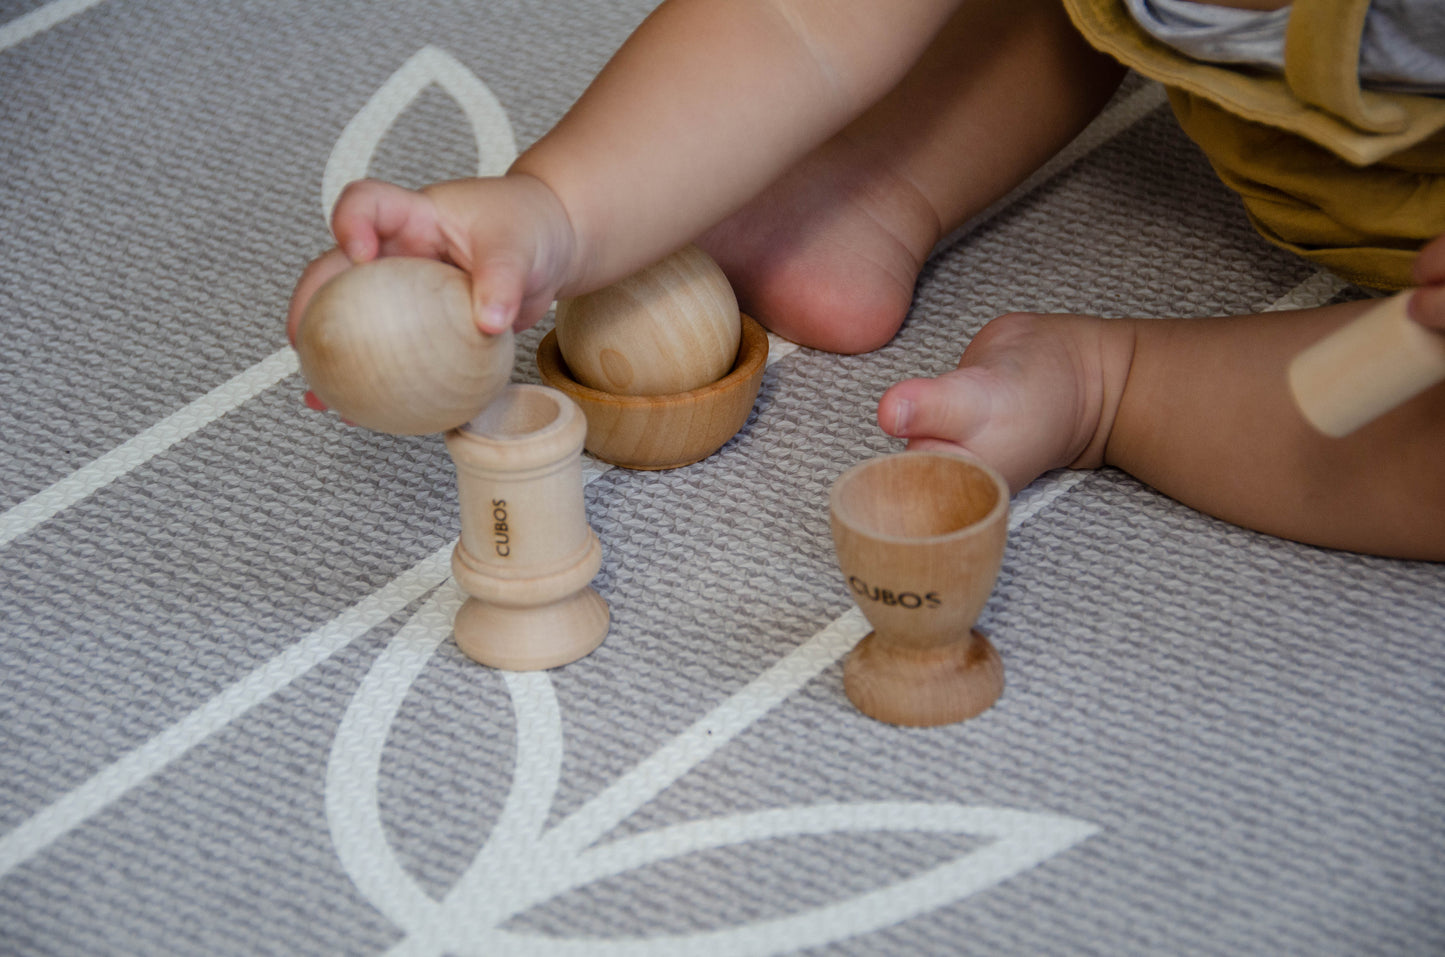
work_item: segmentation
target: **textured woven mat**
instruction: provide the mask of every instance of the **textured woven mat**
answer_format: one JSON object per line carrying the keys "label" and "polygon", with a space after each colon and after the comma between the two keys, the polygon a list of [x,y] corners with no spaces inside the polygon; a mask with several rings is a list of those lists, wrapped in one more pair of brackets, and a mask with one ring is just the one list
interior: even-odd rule
{"label": "textured woven mat", "polygon": [[[0,900],[0,952],[25,954],[486,953],[571,954],[1420,954],[1445,952],[1445,668],[1439,663],[1445,567],[1360,558],[1267,539],[1200,516],[1113,472],[1051,474],[1016,499],[1002,579],[981,621],[1005,659],[1009,686],[997,708],[962,726],[906,731],[860,717],[841,694],[839,659],[865,631],[833,562],[825,505],[830,482],[852,463],[897,447],[872,425],[875,399],[893,380],[946,370],[985,320],[1014,308],[1202,316],[1361,296],[1263,244],[1170,118],[1157,89],[1134,81],[1070,153],[943,251],[924,274],[908,325],[885,350],[855,359],[779,348],[744,432],[703,464],[659,474],[588,467],[587,512],[606,549],[597,587],[613,608],[609,641],[588,659],[547,674],[505,675],[469,663],[451,642],[447,555],[458,529],[453,468],[439,439],[377,436],[305,411],[280,320],[300,265],[327,245],[324,209],[340,183],[366,172],[409,184],[497,169],[557,119],[646,10],[647,2],[414,2],[13,0],[0,6]],[[532,380],[539,329],[519,338],[518,377]]]}

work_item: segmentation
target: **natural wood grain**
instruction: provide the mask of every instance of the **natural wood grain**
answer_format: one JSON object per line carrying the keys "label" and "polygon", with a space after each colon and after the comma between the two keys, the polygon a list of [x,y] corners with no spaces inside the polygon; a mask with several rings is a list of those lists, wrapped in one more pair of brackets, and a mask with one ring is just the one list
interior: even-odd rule
{"label": "natural wood grain", "polygon": [[650,470],[674,468],[697,462],[721,448],[745,424],[759,391],[766,365],[768,342],[765,330],[748,316],[741,316],[742,340],[729,374],[698,389],[673,395],[631,396],[611,394],[587,387],[574,379],[558,348],[555,332],[549,332],[538,348],[537,363],[544,382],[570,396],[584,411],[587,421],[586,448],[603,461],[631,469]]}
{"label": "natural wood grain", "polygon": [[433,260],[389,257],[349,268],[326,283],[313,297],[298,325],[295,344],[303,374],[315,395],[350,422],[378,431],[397,434],[430,434],[456,427],[478,414],[509,381],[514,357],[512,334],[486,335],[477,330],[470,313],[470,280],[462,270]]}
{"label": "natural wood grain", "polygon": [[657,263],[607,287],[579,297],[559,301],[555,314],[558,346],[575,380],[602,392],[618,395],[670,395],[702,387],[724,376],[731,367],[739,346],[740,318],[737,300],[721,268],[697,246],[688,246]]}
{"label": "natural wood grain", "polygon": [[924,726],[956,722],[982,713],[998,699],[1003,687],[1003,664],[987,639],[972,629],[993,588],[1002,560],[1007,533],[1008,488],[996,471],[979,463],[941,452],[921,451],[882,456],[856,465],[835,482],[830,497],[830,515],[837,559],[852,596],[875,629],[851,653],[844,666],[844,690],[863,713],[894,724]]}
{"label": "natural wood grain", "polygon": [[1388,298],[1348,324],[1300,353],[1291,363],[1288,374],[1291,391],[1304,417],[1320,432],[1333,437],[1343,437],[1437,383],[1445,380],[1445,334],[1430,331],[1407,317],[1406,308],[1409,291]]}
{"label": "natural wood grain", "polygon": [[453,577],[470,596],[453,623],[458,647],[482,664],[510,670],[535,670],[560,666],[590,653],[605,639],[610,616],[605,601],[588,585],[601,566],[601,545],[585,516],[580,454],[586,426],[581,410],[562,393],[544,386],[513,384],[473,420],[444,437],[456,465],[463,531],[452,558]]}

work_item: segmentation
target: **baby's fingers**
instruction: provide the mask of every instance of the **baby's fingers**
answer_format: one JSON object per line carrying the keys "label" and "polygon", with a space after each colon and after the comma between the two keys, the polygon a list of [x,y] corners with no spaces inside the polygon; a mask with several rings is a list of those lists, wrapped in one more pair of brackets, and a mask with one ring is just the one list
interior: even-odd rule
{"label": "baby's fingers", "polygon": [[294,345],[299,321],[311,299],[319,288],[336,275],[348,268],[350,264],[347,256],[338,249],[332,249],[309,264],[304,270],[295,287],[289,304],[286,325],[288,340]]}
{"label": "baby's fingers", "polygon": [[887,433],[896,437],[919,440],[934,439],[961,446],[966,445],[987,424],[990,396],[987,390],[975,385],[969,377],[973,373],[966,373],[962,376],[930,379],[924,378],[906,380],[889,387],[879,401],[878,424]]}
{"label": "baby's fingers", "polygon": [[1445,284],[1445,234],[1426,244],[1418,255],[1413,265],[1414,282],[1421,286]]}
{"label": "baby's fingers", "polygon": [[1407,309],[1411,318],[1428,328],[1445,331],[1445,236],[1441,236],[1425,246],[1417,257],[1413,265],[1413,275],[1418,287],[1411,297]]}
{"label": "baby's fingers", "polygon": [[332,213],[332,229],[339,246],[353,263],[367,262],[381,255],[396,255],[440,259],[446,259],[446,241],[438,225],[433,204],[425,194],[376,180],[364,180],[350,183],[343,191]]}
{"label": "baby's fingers", "polygon": [[1414,291],[1407,306],[1408,315],[1422,326],[1440,331],[1445,333],[1445,284],[1430,286],[1421,286]]}

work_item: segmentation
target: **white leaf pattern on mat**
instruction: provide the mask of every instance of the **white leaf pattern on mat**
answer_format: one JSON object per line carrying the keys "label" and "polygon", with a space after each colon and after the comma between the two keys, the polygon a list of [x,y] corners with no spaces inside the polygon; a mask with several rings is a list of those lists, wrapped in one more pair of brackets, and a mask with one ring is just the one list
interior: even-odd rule
{"label": "white leaf pattern on mat", "polygon": [[[377,797],[380,763],[388,732],[412,684],[436,648],[449,637],[451,620],[463,597],[453,584],[432,597],[387,646],[366,676],[339,726],[327,770],[326,803],[329,826],[341,864],[365,896],[407,935],[394,954],[489,953],[566,955],[779,954],[875,930],[970,896],[1043,862],[1097,832],[1094,824],[1055,815],[995,808],[904,802],[829,804],[747,813],[676,825],[598,845],[599,839],[845,654],[868,629],[860,614],[851,611],[795,650],[551,829],[542,830],[558,786],[563,754],[560,710],[547,673],[504,674],[516,714],[516,766],[512,786],[488,841],[441,902],[427,895],[397,860],[384,834]],[[916,831],[957,833],[993,839],[988,844],[910,878],[791,916],[683,936],[596,939],[531,936],[501,929],[510,918],[574,889],[654,863],[723,846],[803,835],[839,834],[866,831]]]}
{"label": "white leaf pattern on mat", "polygon": [[[516,764],[511,788],[490,837],[442,901],[429,896],[399,862],[382,826],[378,797],[381,760],[390,728],[409,690],[437,647],[450,636],[451,621],[463,598],[453,583],[434,594],[384,649],[363,681],[340,724],[329,758],[325,789],[328,825],[340,863],[363,894],[406,935],[394,954],[476,953],[662,955],[682,952],[739,955],[782,953],[868,932],[969,896],[1044,861],[1096,832],[1094,825],[1053,815],[955,805],[888,802],[787,808],[691,822],[599,844],[611,830],[845,654],[868,630],[857,611],[843,615],[548,831],[543,828],[558,787],[563,755],[561,713],[547,674],[504,674],[516,714]],[[717,847],[798,836],[862,831],[935,831],[991,838],[991,842],[946,864],[883,887],[786,917],[678,937],[588,939],[530,936],[501,929],[513,916],[575,889],[635,869]],[[398,70],[344,129],[323,177],[323,205],[327,216],[345,184],[366,174],[372,155],[396,119],[425,87],[435,82],[459,103],[475,131],[480,174],[500,173],[517,153],[510,123],[489,88],[450,55],[427,46]]]}
{"label": "white leaf pattern on mat", "polygon": [[372,97],[345,127],[333,149],[323,176],[322,193],[323,214],[328,223],[337,198],[348,183],[366,177],[373,154],[393,123],[423,90],[434,83],[456,100],[474,131],[478,163],[477,175],[497,175],[505,171],[517,155],[514,135],[507,115],[491,90],[469,70],[448,53],[428,45],[407,61]]}
{"label": "white leaf pattern on mat", "polygon": [[[390,614],[436,587],[445,577],[449,545],[398,574],[395,579],[224,688],[180,720],[116,758],[0,836],[0,878],[10,874],[174,763],[197,745],[343,649]],[[0,548],[153,457],[283,379],[294,367],[294,355],[287,347],[161,422],[0,515]],[[478,139],[488,145],[477,150],[484,170],[504,167],[515,150],[509,122],[501,109],[479,106],[495,100],[473,75],[458,76],[455,61],[436,50],[408,72],[410,79],[388,83],[395,92],[373,97],[375,115],[364,124],[359,119],[349,126],[328,165],[337,193],[353,170],[365,171],[374,145],[427,82],[426,77],[451,76],[450,91],[463,90],[473,105],[466,115],[487,114],[492,119],[474,124]],[[1066,163],[1099,146],[1157,106],[1147,90],[1109,109],[1062,154]],[[58,0],[0,27],[0,50],[18,44],[100,1]],[[1043,478],[1015,500],[1014,525],[1041,510],[1076,482],[1065,473]],[[1337,282],[1319,273],[1267,309],[1320,305],[1339,290]],[[769,364],[797,347],[772,338]],[[588,457],[584,472],[588,481],[610,468]]]}

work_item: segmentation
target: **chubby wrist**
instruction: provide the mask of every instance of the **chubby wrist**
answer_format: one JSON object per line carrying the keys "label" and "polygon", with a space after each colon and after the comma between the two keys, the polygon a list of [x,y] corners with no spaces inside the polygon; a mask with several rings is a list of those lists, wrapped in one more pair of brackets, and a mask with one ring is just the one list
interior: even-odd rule
{"label": "chubby wrist", "polygon": [[538,241],[538,267],[548,272],[558,281],[560,294],[576,294],[587,284],[590,264],[595,259],[587,253],[590,247],[576,221],[576,216],[542,171],[530,168],[525,153],[507,172],[503,179],[514,186],[525,199],[531,220],[536,226]]}
{"label": "chubby wrist", "polygon": [[643,199],[625,199],[634,184],[600,166],[574,162],[573,153],[557,148],[545,138],[516,161],[506,175],[528,181],[565,229],[570,256],[559,297],[575,296],[590,292],[624,278],[660,258],[692,238],[683,234],[674,241],[641,214]]}

